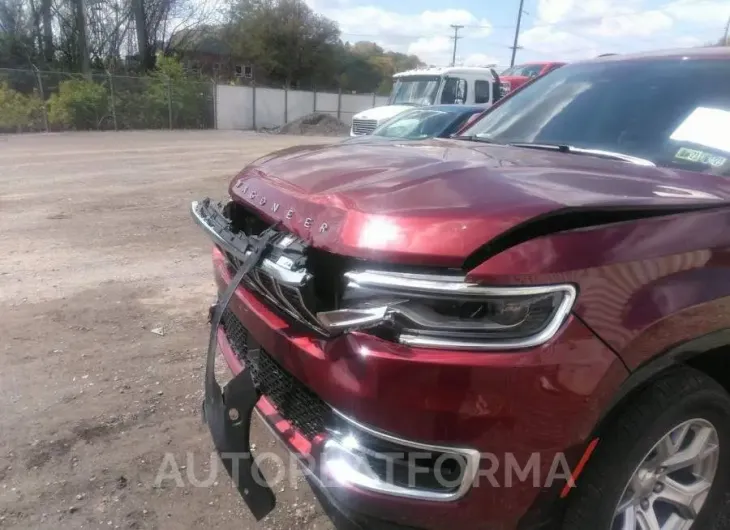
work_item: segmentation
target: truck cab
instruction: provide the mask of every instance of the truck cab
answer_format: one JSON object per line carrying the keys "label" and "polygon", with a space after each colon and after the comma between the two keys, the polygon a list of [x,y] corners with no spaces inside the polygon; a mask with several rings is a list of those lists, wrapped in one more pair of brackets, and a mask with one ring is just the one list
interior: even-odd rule
{"label": "truck cab", "polygon": [[442,104],[474,104],[489,107],[499,98],[501,93],[498,73],[492,67],[446,67],[411,70],[394,75],[394,84],[387,105],[368,109],[353,116],[350,136],[358,136],[372,133],[383,122],[412,107]]}

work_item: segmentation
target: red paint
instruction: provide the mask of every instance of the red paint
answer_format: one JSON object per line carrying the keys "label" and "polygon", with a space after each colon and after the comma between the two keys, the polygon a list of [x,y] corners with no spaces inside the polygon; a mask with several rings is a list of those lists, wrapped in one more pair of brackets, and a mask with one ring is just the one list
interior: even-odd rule
{"label": "red paint", "polygon": [[[311,240],[314,245],[337,254],[372,260],[459,267],[466,256],[497,235],[535,216],[575,205],[631,205],[640,201],[658,205],[693,201],[659,196],[669,184],[713,194],[724,199],[730,198],[730,189],[725,178],[686,171],[636,166],[621,162],[500,146],[485,145],[454,140],[432,140],[405,144],[360,144],[300,147],[284,151],[276,158],[257,162],[242,172],[231,184],[230,191],[236,200],[258,210],[272,221],[281,220],[287,229]],[[322,222],[328,223],[327,231],[319,232]],[[294,210],[290,219],[285,216],[290,207]],[[307,219],[311,219],[311,228],[304,226]],[[272,209],[277,203],[280,207],[275,214]]]}

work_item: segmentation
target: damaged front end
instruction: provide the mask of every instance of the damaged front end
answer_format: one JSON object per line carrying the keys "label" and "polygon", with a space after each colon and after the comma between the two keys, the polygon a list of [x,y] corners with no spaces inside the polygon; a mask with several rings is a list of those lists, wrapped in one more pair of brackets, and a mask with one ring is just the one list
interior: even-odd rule
{"label": "damaged front end", "polygon": [[242,280],[264,257],[270,242],[276,233],[273,229],[266,230],[258,236],[247,237],[243,234],[233,232],[218,209],[207,200],[200,203],[193,203],[192,212],[195,219],[218,244],[240,260],[240,266],[233,279],[211,310],[210,316],[211,326],[208,348],[206,357],[205,394],[203,406],[203,416],[210,429],[214,444],[227,471],[233,480],[240,494],[257,520],[261,519],[273,510],[275,503],[275,496],[257,466],[251,452],[249,436],[252,414],[260,395],[252,380],[250,367],[246,367],[222,389],[216,380],[215,369],[218,330],[224,313]]}

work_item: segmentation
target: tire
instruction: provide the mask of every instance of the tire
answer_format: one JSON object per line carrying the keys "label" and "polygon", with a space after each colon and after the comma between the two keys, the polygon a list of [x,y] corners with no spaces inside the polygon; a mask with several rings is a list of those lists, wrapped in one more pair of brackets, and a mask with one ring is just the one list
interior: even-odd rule
{"label": "tire", "polygon": [[[563,530],[614,530],[614,519],[620,502],[634,491],[627,485],[638,469],[647,458],[661,459],[653,451],[658,442],[673,430],[678,441],[679,426],[693,425],[707,433],[704,422],[709,422],[715,431],[710,447],[717,446],[716,460],[708,465],[716,468],[709,493],[691,526],[692,530],[706,530],[727,528],[720,520],[730,494],[730,396],[716,381],[699,371],[682,367],[665,374],[634,397],[622,413],[605,432],[585,469],[567,499]],[[661,502],[643,505],[654,507],[661,512],[660,523],[666,509],[676,509]],[[657,485],[653,478],[648,482],[641,482],[643,487],[665,488],[663,484]],[[652,490],[647,494],[636,495],[637,499],[648,499]],[[688,444],[695,435],[693,430],[686,438]],[[643,528],[636,523],[636,530]]]}

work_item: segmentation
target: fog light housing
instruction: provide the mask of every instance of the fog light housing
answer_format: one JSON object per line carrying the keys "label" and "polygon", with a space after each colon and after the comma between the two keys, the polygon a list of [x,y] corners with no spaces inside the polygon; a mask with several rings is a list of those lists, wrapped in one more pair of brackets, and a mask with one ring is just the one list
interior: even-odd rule
{"label": "fog light housing", "polygon": [[471,487],[479,467],[479,453],[475,450],[434,445],[402,439],[365,426],[335,411],[334,426],[329,429],[330,437],[325,444],[321,456],[321,479],[326,486],[339,486],[352,487],[386,495],[440,502],[454,501],[462,497]]}

